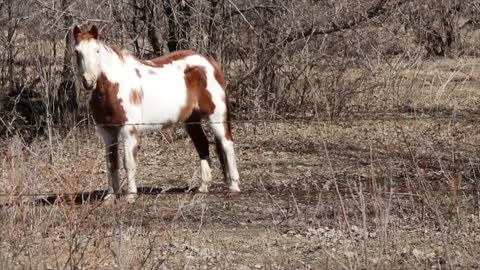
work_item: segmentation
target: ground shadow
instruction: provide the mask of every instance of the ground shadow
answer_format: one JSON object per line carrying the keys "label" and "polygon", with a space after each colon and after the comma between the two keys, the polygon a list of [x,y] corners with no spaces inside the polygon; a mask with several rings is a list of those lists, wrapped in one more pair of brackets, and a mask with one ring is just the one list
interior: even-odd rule
{"label": "ground shadow", "polygon": [[[78,205],[92,203],[97,202],[101,202],[105,197],[108,193],[108,190],[96,190],[94,191],[77,193],[57,194],[35,199],[31,203],[37,206],[47,206],[56,204],[61,203],[73,204]],[[140,195],[151,195],[183,193],[198,193],[198,187],[193,188],[187,187],[164,188],[150,187],[138,187],[136,192]],[[1,204],[0,208],[2,208],[13,205],[19,203],[9,203],[5,204]]]}

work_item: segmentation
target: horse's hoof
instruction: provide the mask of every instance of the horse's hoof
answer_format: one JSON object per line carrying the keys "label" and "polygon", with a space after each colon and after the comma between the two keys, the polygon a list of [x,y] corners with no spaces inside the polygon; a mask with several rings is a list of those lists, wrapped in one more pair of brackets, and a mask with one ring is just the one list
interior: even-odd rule
{"label": "horse's hoof", "polygon": [[201,184],[201,185],[198,190],[199,192],[204,193],[208,193],[208,186],[205,184]]}
{"label": "horse's hoof", "polygon": [[241,191],[239,187],[237,182],[232,182],[229,187],[230,192],[239,192]]}
{"label": "horse's hoof", "polygon": [[130,204],[135,202],[138,197],[137,194],[127,194],[125,197],[125,201]]}
{"label": "horse's hoof", "polygon": [[112,205],[114,204],[116,199],[116,195],[112,193],[110,193],[106,195],[103,199],[103,203],[106,205]]}

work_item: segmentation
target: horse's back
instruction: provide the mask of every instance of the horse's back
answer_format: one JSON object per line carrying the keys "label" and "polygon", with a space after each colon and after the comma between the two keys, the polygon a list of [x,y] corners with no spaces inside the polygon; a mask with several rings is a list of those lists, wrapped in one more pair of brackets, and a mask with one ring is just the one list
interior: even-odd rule
{"label": "horse's back", "polygon": [[[148,61],[142,60],[139,72],[139,88],[142,89],[142,102],[129,105],[131,112],[128,122],[157,123],[164,123],[169,125],[173,123],[186,121],[194,110],[199,111],[202,116],[207,117],[214,112],[217,107],[223,111],[225,107],[222,103],[225,101],[225,94],[222,83],[218,81],[218,64],[209,57],[205,56],[193,51],[177,51]],[[165,125],[152,125],[150,128],[156,129]],[[147,127],[141,129],[148,129],[148,125]]]}
{"label": "horse's back", "polygon": [[158,67],[161,67],[167,64],[184,59],[190,56],[196,55],[200,55],[199,53],[192,50],[178,50],[180,51],[175,51],[150,60],[149,61],[153,64]]}

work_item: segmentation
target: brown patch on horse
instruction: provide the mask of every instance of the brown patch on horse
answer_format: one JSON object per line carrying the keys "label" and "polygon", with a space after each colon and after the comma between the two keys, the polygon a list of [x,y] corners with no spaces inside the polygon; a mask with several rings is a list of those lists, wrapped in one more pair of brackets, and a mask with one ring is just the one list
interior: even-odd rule
{"label": "brown patch on horse", "polygon": [[187,98],[185,106],[181,110],[178,121],[183,122],[187,120],[192,114],[194,107],[198,107],[198,110],[202,118],[209,115],[213,113],[215,106],[212,100],[211,95],[206,89],[207,83],[206,71],[204,67],[196,66],[191,67],[187,67],[184,72],[185,76],[185,81],[187,89]]}
{"label": "brown patch on horse", "polygon": [[105,125],[103,128],[111,132],[118,132],[119,128],[124,125],[127,119],[122,103],[122,99],[118,98],[119,84],[110,82],[104,73],[102,71],[97,80],[97,86],[92,92],[89,105],[96,123],[100,125]]}
{"label": "brown patch on horse", "polygon": [[143,99],[144,95],[144,93],[142,89],[138,90],[134,89],[132,89],[129,96],[130,98],[130,103],[134,105],[138,105],[142,104]]}
{"label": "brown patch on horse", "polygon": [[91,33],[87,32],[82,32],[78,34],[75,39],[77,43],[79,43],[83,41],[93,40],[94,38],[94,37]]}
{"label": "brown patch on horse", "polygon": [[168,129],[172,127],[173,127],[174,123],[170,121],[168,121],[162,125],[162,130]]}
{"label": "brown patch on horse", "polygon": [[227,103],[227,108],[225,112],[224,118],[225,123],[224,121],[225,137],[232,142],[233,138],[231,131],[231,122],[229,111],[229,107]]}
{"label": "brown patch on horse", "polygon": [[75,26],[73,30],[73,33],[75,41],[77,44],[83,41],[86,41],[94,39],[98,39],[99,33],[98,28],[97,30],[96,26],[92,26],[91,30],[87,32],[82,32],[78,26]]}
{"label": "brown patch on horse", "polygon": [[204,118],[210,115],[214,112],[215,108],[215,104],[213,103],[211,93],[205,88],[203,88],[199,91],[198,96],[198,105],[200,114],[202,118]]}
{"label": "brown patch on horse", "polygon": [[130,134],[134,137],[136,138],[137,142],[133,149],[133,155],[135,160],[137,160],[139,148],[140,148],[140,133],[137,128],[133,127],[130,131]]}
{"label": "brown patch on horse", "polygon": [[149,60],[137,59],[137,61],[145,65],[156,68],[160,68],[164,66],[164,65],[171,64],[172,62],[180,60],[192,55],[198,55],[198,53],[194,51],[186,50],[180,50],[182,51],[177,51]]}
{"label": "brown patch on horse", "polygon": [[139,69],[135,68],[135,71],[138,77],[141,78],[142,77],[140,72]]}
{"label": "brown patch on horse", "polygon": [[157,73],[154,71],[156,70],[150,69],[148,70],[148,74],[152,75],[156,75]]}

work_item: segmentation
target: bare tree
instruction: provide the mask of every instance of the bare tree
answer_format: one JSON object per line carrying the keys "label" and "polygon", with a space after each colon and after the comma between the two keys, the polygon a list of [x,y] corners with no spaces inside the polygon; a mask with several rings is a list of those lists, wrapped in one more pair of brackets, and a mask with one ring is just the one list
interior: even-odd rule
{"label": "bare tree", "polygon": [[182,49],[188,48],[188,35],[190,31],[190,18],[192,13],[192,9],[193,1],[191,2],[184,0],[164,0],[163,2],[164,12],[167,18],[168,22],[168,28],[167,45],[170,52]]}
{"label": "bare tree", "polygon": [[78,108],[77,93],[75,82],[73,55],[73,49],[74,43],[73,36],[71,32],[73,28],[73,17],[71,13],[70,8],[73,2],[72,0],[61,0],[60,5],[63,19],[64,39],[65,44],[63,61],[62,80],[54,96],[53,104],[54,114],[59,121],[64,121],[58,118],[65,118],[67,112],[73,112]]}
{"label": "bare tree", "polygon": [[7,16],[8,20],[7,27],[7,36],[6,40],[7,46],[7,51],[8,57],[7,55],[8,78],[10,87],[10,91],[16,90],[16,83],[15,76],[16,78],[15,61],[16,55],[15,36],[17,32],[18,26],[18,18],[16,18],[15,11],[17,9],[14,0],[7,0],[6,3]]}
{"label": "bare tree", "polygon": [[448,56],[452,54],[457,46],[460,39],[459,23],[460,13],[464,4],[455,0],[447,0],[435,1],[431,0],[423,3],[423,5],[417,5],[413,4],[408,7],[412,10],[409,10],[406,24],[414,31],[416,37],[416,41],[419,45],[424,47],[427,56]]}
{"label": "bare tree", "polygon": [[154,56],[160,56],[162,53],[162,49],[157,33],[158,28],[157,17],[157,11],[158,13],[157,7],[152,0],[144,0],[143,13],[144,22],[146,26],[147,32],[147,37],[152,48]]}
{"label": "bare tree", "polygon": [[[425,56],[452,57],[463,53],[480,54],[475,36],[470,34],[480,25],[478,3],[463,4],[458,0],[430,0],[420,3],[410,0],[387,0],[293,1],[285,1],[165,0],[159,1],[149,0],[107,1],[100,5],[91,5],[92,1],[69,0],[27,1],[0,0],[0,23],[6,27],[0,36],[0,114],[21,109],[27,114],[36,115],[23,118],[32,122],[46,118],[44,107],[32,105],[39,96],[43,101],[47,95],[52,118],[59,123],[74,121],[72,115],[87,113],[85,108],[79,108],[86,97],[80,97],[75,85],[72,37],[69,32],[74,22],[101,25],[102,36],[109,44],[130,50],[140,57],[155,57],[169,51],[192,49],[214,56],[223,66],[235,114],[244,117],[290,115],[301,113],[306,115],[323,114],[332,117],[363,107],[373,99],[359,99],[380,86],[374,79],[374,67],[381,61],[388,66],[399,54],[414,58],[417,51],[423,51]],[[23,92],[22,102],[17,102],[18,93],[10,97],[6,94],[18,89],[30,89]],[[352,75],[352,70],[357,74],[363,74],[361,78]],[[44,87],[38,87],[40,76]],[[467,50],[463,44],[470,44]]]}

